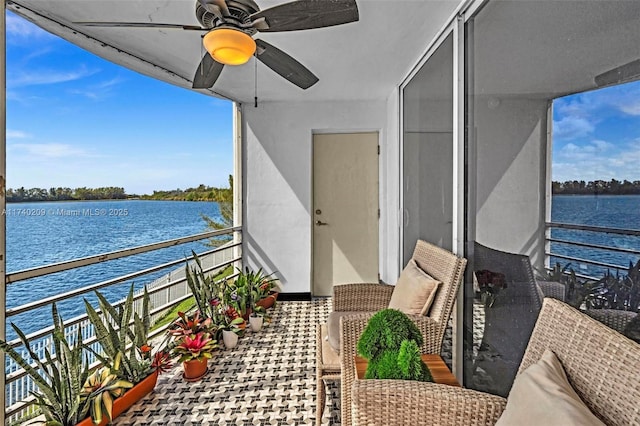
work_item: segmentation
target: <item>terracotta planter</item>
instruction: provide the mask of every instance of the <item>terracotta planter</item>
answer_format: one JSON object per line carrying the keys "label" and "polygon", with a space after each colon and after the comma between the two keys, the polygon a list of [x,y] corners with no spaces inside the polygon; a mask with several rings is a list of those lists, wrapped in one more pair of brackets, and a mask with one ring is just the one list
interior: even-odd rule
{"label": "terracotta planter", "polygon": [[277,298],[278,294],[277,292],[273,292],[273,293],[257,302],[256,305],[263,307],[264,309],[268,309],[274,306],[275,303]]}
{"label": "terracotta planter", "polygon": [[[115,399],[114,401],[112,413],[114,419],[123,413],[133,405],[152,391],[156,385],[159,373],[156,371],[127,391],[120,397]],[[90,416],[76,425],[79,426],[93,426],[94,424]],[[107,416],[104,412],[102,422],[98,425],[102,426],[108,424]]]}
{"label": "terracotta planter", "polygon": [[227,349],[231,349],[235,347],[237,344],[238,340],[238,336],[235,332],[227,330],[223,330],[222,332],[223,340],[224,344]]}
{"label": "terracotta planter", "polygon": [[197,359],[184,362],[183,363],[184,372],[183,377],[186,381],[197,381],[201,379],[207,372],[208,364],[208,360],[209,359],[205,358],[201,360],[197,360]]}
{"label": "terracotta planter", "polygon": [[243,317],[243,319],[244,321],[240,324],[238,324],[238,328],[243,331],[246,329],[246,319],[245,321]]}
{"label": "terracotta planter", "polygon": [[264,320],[262,316],[251,316],[253,317],[249,317],[250,326],[252,331],[255,332],[260,331],[263,325],[263,320]]}

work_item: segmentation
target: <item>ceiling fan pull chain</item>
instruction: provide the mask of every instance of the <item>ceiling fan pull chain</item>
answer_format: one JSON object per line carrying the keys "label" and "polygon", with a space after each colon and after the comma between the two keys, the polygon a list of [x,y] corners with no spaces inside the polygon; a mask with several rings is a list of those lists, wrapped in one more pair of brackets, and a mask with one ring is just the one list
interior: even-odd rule
{"label": "ceiling fan pull chain", "polygon": [[[204,76],[204,66],[202,62],[201,62],[199,66],[199,68],[201,76]],[[204,54],[204,46],[202,41],[201,40],[200,47],[200,52],[201,50],[200,57],[202,58]],[[201,35],[201,39],[204,39],[204,35]]]}
{"label": "ceiling fan pull chain", "polygon": [[258,106],[258,101],[257,92],[258,88],[257,75],[257,50],[255,54],[254,52],[254,107],[257,108]]}

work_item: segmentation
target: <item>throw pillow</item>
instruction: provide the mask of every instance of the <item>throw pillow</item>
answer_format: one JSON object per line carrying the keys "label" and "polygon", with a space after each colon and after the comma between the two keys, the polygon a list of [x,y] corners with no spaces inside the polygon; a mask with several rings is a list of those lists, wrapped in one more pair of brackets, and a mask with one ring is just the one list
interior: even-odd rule
{"label": "throw pillow", "polygon": [[541,358],[518,375],[508,396],[506,408],[495,426],[524,426],[528,425],[563,426],[605,426],[588,408],[573,389],[568,381],[566,374],[559,360],[552,351],[546,350]]}
{"label": "throw pillow", "polygon": [[433,278],[418,267],[415,261],[412,258],[402,272],[393,291],[388,308],[400,310],[406,314],[422,315],[426,316],[433,301],[440,282]]}

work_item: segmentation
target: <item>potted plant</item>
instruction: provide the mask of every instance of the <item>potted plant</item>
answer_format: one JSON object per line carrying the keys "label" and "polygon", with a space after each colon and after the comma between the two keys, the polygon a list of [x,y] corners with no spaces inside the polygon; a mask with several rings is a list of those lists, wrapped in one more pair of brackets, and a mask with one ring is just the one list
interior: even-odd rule
{"label": "potted plant", "polygon": [[135,384],[140,382],[156,370],[151,367],[151,356],[143,350],[151,347],[147,344],[150,326],[149,303],[149,296],[145,286],[142,301],[142,309],[140,313],[134,312],[134,287],[132,283],[127,297],[121,307],[114,307],[99,291],[95,292],[100,310],[99,312],[85,299],[85,308],[88,316],[94,328],[96,336],[102,350],[101,353],[89,348],[102,363],[113,367],[116,363],[116,357],[120,358],[118,371],[120,377]]}
{"label": "potted plant", "polygon": [[265,275],[262,273],[262,269],[259,269],[254,278],[254,288],[257,293],[257,300],[256,305],[262,307],[266,310],[272,308],[276,303],[278,292],[274,290],[277,284],[277,279],[272,276],[276,273]]}
{"label": "potted plant", "polygon": [[[149,296],[145,287],[142,302],[141,314],[134,312],[134,289],[133,284],[122,306],[118,307],[112,306],[101,293],[96,291],[99,307],[99,312],[85,299],[85,306],[88,317],[94,327],[96,337],[102,350],[98,351],[88,348],[105,367],[92,375],[94,382],[101,376],[96,374],[106,374],[105,379],[114,374],[120,382],[132,383],[131,389],[120,386],[106,391],[102,388],[97,388],[91,393],[87,394],[87,389],[91,387],[91,382],[85,390],[86,396],[97,404],[102,399],[110,421],[115,418],[154,389],[160,373],[168,371],[171,367],[169,352],[163,347],[154,352],[154,348],[148,344],[148,338],[150,325],[149,304]],[[107,419],[101,419],[102,410],[92,405],[91,415],[86,424],[106,424]],[[115,397],[112,412],[107,402]],[[114,386],[118,381],[109,380],[110,386]]]}
{"label": "potted plant", "polygon": [[190,267],[189,263],[186,263],[185,272],[188,285],[194,297],[196,305],[196,309],[206,318],[214,318],[216,313],[216,307],[211,303],[215,300],[220,300],[222,291],[221,284],[216,282],[215,278],[211,275],[205,273],[202,267],[200,259],[193,250],[192,254],[195,264]]}
{"label": "potted plant", "polygon": [[170,336],[173,336],[174,340],[179,340],[181,337],[193,335],[202,332],[212,332],[215,327],[211,318],[203,318],[199,310],[192,313],[178,312],[178,318],[169,327],[167,331]]}
{"label": "potted plant", "polygon": [[[55,302],[52,306],[53,329],[52,334],[52,343],[55,359],[49,349],[45,349],[45,358],[48,362],[41,360],[37,354],[31,350],[29,343],[25,335],[15,324],[11,324],[18,335],[29,355],[30,360],[26,360],[10,345],[6,341],[0,340],[0,349],[24,369],[38,387],[38,391],[33,392],[37,406],[44,416],[47,425],[74,426],[87,415],[89,408],[88,400],[81,396],[83,383],[87,380],[89,372],[86,359],[83,355],[82,336],[80,326],[74,340],[70,344],[65,337],[63,321],[58,314]],[[32,366],[33,361],[37,367]]]}
{"label": "potted plant", "polygon": [[82,398],[86,398],[89,403],[92,422],[100,425],[103,421],[103,411],[107,416],[107,421],[110,423],[113,419],[113,407],[114,399],[123,395],[125,390],[134,387],[133,383],[123,380],[118,377],[120,362],[122,357],[120,353],[116,358],[115,363],[112,368],[108,366],[104,366],[96,370],[88,377],[84,383],[81,395]]}
{"label": "potted plant", "polygon": [[203,377],[207,371],[207,364],[217,346],[216,342],[208,332],[201,331],[191,335],[185,335],[179,338],[172,350],[172,354],[179,357],[179,362],[183,362],[184,373],[183,377],[188,381],[196,381]]}
{"label": "potted plant", "polygon": [[223,310],[223,315],[221,316],[217,325],[218,329],[218,336],[221,337],[226,348],[231,349],[237,345],[239,335],[241,334],[244,329],[245,321],[233,308],[228,307]]}
{"label": "potted plant", "polygon": [[370,319],[357,344],[357,351],[359,355],[367,359],[368,363],[365,378],[370,379],[396,379],[426,381],[433,381],[432,377],[428,368],[421,358],[419,347],[423,342],[423,338],[417,326],[410,320],[408,316],[400,311],[392,309],[385,309],[373,315]]}
{"label": "potted plant", "polygon": [[482,302],[488,308],[492,307],[500,291],[507,288],[507,282],[504,274],[499,272],[494,272],[487,270],[480,270],[475,272]]}

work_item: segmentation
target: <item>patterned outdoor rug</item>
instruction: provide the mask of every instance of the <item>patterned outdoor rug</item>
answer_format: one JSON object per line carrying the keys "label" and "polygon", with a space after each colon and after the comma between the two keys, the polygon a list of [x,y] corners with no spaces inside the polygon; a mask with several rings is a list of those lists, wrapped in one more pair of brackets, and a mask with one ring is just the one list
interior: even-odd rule
{"label": "patterned outdoor rug", "polygon": [[[160,377],[156,390],[114,421],[116,425],[315,425],[315,361],[316,357],[315,338],[316,325],[325,321],[331,309],[331,299],[322,298],[307,302],[278,302],[272,322],[257,333],[247,332],[234,349],[219,351],[209,363],[209,372],[200,382],[188,383],[182,379],[182,366],[176,366],[173,371]],[[340,391],[338,382],[329,383],[328,402],[324,412],[323,425],[340,425]],[[450,342],[445,347],[445,352],[450,351]]]}

